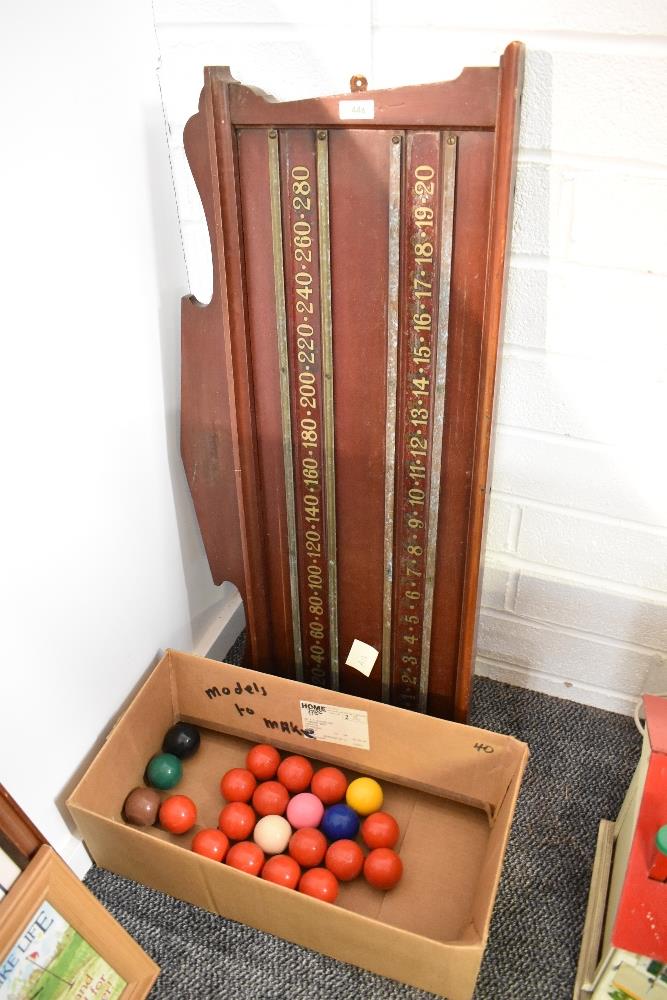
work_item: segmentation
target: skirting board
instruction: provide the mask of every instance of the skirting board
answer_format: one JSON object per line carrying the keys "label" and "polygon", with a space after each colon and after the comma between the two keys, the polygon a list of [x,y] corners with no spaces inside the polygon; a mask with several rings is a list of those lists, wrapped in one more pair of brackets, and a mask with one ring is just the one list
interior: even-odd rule
{"label": "skirting board", "polygon": [[70,835],[64,843],[58,845],[57,849],[60,856],[78,877],[82,880],[93,865],[93,863],[82,841],[75,835]]}
{"label": "skirting board", "polygon": [[476,675],[486,677],[498,681],[600,709],[625,715],[633,715],[639,696],[606,689],[583,683],[573,678],[565,678],[533,669],[495,661],[485,657],[477,657],[475,669]]}
{"label": "skirting board", "polygon": [[236,587],[229,583],[223,583],[220,588],[221,600],[196,618],[192,624],[192,652],[197,655],[219,660],[223,660],[231,647],[242,632],[246,623],[242,599]]}

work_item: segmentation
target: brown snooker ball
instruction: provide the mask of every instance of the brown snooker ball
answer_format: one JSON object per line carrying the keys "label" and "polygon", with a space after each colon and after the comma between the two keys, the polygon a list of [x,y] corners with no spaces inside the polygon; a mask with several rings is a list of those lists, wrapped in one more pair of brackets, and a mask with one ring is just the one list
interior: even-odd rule
{"label": "brown snooker ball", "polygon": [[161,799],[157,790],[141,786],[133,789],[126,798],[123,807],[123,814],[126,821],[131,824],[139,826],[152,826],[156,821]]}

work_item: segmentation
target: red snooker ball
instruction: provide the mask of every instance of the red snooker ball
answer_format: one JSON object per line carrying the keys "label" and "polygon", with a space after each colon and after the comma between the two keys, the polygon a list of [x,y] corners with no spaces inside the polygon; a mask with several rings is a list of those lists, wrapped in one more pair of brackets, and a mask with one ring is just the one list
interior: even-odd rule
{"label": "red snooker ball", "polygon": [[325,864],[327,869],[340,881],[347,882],[357,878],[361,872],[364,862],[364,855],[362,849],[355,841],[343,839],[335,842],[330,845],[326,853]]}
{"label": "red snooker ball", "polygon": [[278,768],[280,761],[280,755],[276,748],[269,745],[259,744],[251,748],[246,757],[246,767],[258,780],[263,781],[273,778]]}
{"label": "red snooker ball", "polygon": [[190,798],[184,795],[173,795],[165,799],[159,810],[159,822],[162,827],[172,833],[177,834],[185,833],[193,827],[196,821],[197,812],[195,804]]}
{"label": "red snooker ball", "polygon": [[284,785],[290,793],[300,793],[305,791],[310,784],[313,774],[313,768],[311,764],[305,757],[298,755],[293,755],[285,758],[278,767],[277,776],[278,781]]}
{"label": "red snooker ball", "polygon": [[301,828],[294,833],[290,839],[288,846],[289,855],[300,865],[305,868],[311,868],[322,864],[327,849],[327,841],[323,833],[319,830],[311,828]]}
{"label": "red snooker ball", "polygon": [[218,823],[219,828],[230,840],[241,841],[245,840],[252,834],[256,821],[256,815],[250,805],[240,802],[232,802],[225,806],[219,814]]}
{"label": "red snooker ball", "polygon": [[192,851],[210,859],[223,862],[229,848],[229,839],[221,830],[212,828],[207,828],[199,831],[195,836],[192,841],[191,847]]}
{"label": "red snooker ball", "polygon": [[285,812],[289,799],[289,794],[286,788],[280,783],[276,781],[266,781],[258,785],[253,795],[252,803],[256,811],[260,816],[273,815],[281,815]]}
{"label": "red snooker ball", "polygon": [[255,777],[249,770],[241,768],[233,768],[225,773],[222,778],[220,784],[221,795],[229,802],[237,801],[244,802],[249,802],[257,785],[257,781]]}
{"label": "red snooker ball", "polygon": [[295,889],[301,876],[301,869],[294,859],[286,855],[274,855],[267,860],[262,870],[261,877],[266,880],[291,889]]}
{"label": "red snooker ball", "polygon": [[326,868],[311,868],[302,875],[298,888],[300,892],[320,900],[333,903],[338,896],[339,886],[338,882],[334,875]]}
{"label": "red snooker ball", "polygon": [[348,784],[347,777],[337,768],[328,766],[318,770],[314,775],[311,782],[311,792],[317,796],[325,805],[331,805],[340,802],[344,799]]}
{"label": "red snooker ball", "polygon": [[393,888],[401,879],[403,872],[403,865],[398,855],[392,850],[388,848],[378,848],[371,851],[364,862],[364,875],[369,884],[381,890],[387,890]]}
{"label": "red snooker ball", "polygon": [[389,814],[385,812],[376,812],[368,816],[363,822],[360,829],[361,837],[368,848],[373,849],[382,847],[393,848],[399,839],[400,831],[397,821]]}
{"label": "red snooker ball", "polygon": [[249,874],[258,876],[261,872],[264,864],[264,853],[254,842],[244,841],[233,845],[229,850],[227,854],[226,861],[227,865]]}

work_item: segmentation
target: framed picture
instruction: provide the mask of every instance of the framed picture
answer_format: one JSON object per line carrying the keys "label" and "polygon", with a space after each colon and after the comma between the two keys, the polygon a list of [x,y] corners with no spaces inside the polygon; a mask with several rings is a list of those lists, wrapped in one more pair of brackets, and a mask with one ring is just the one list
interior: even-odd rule
{"label": "framed picture", "polygon": [[0,1000],[133,1000],[146,997],[157,977],[159,968],[76,877],[50,846],[43,845],[0,903]]}

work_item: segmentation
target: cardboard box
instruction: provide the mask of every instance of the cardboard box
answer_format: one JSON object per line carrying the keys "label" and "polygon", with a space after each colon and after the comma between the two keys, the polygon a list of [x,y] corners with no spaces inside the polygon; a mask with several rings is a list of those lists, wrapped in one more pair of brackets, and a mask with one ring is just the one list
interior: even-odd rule
{"label": "cardboard box", "polygon": [[[175,651],[168,651],[115,726],[67,803],[96,864],[211,911],[377,973],[455,1000],[470,999],[481,961],[515,805],[528,754],[527,746],[512,738]],[[175,790],[191,796],[198,805],[198,826],[215,826],[222,804],[219,779],[229,767],[242,765],[249,745],[262,741],[381,780],[385,793],[385,808],[396,816],[402,830],[398,849],[406,869],[402,882],[387,894],[373,889],[361,879],[343,886],[336,905],[320,902],[201,857],[188,850],[194,831],[179,838],[153,827],[147,830],[128,826],[121,818],[122,803],[131,788],[142,783],[147,762],[160,748],[165,731],[179,718],[203,727],[200,751],[184,764],[184,777]]]}

